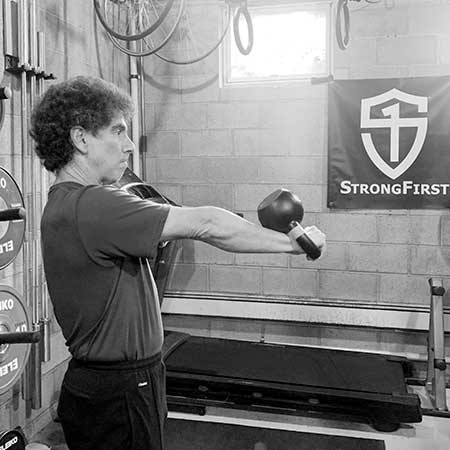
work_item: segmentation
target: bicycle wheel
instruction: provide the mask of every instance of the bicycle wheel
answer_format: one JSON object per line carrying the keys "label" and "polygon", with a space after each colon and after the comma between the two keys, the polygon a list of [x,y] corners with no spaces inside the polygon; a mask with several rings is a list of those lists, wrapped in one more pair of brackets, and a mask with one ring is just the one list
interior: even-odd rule
{"label": "bicycle wheel", "polygon": [[[219,46],[222,42],[228,31],[232,17],[230,2],[217,0],[210,1],[200,0],[187,0],[184,12],[176,30],[169,43],[162,49],[156,52],[155,55],[166,62],[179,65],[184,65],[196,63],[204,59],[213,53]],[[218,34],[219,27],[222,27],[222,31]],[[149,35],[149,40],[153,37]]]}
{"label": "bicycle wheel", "polygon": [[159,27],[149,35],[141,39],[132,42],[124,43],[120,42],[117,38],[108,33],[108,37],[116,48],[130,56],[137,57],[142,57],[151,55],[164,47],[169,41],[173,35],[182,16],[186,4],[186,0],[174,0],[173,7]]}
{"label": "bicycle wheel", "polygon": [[174,0],[93,0],[95,11],[99,20],[108,33],[117,39],[127,41],[131,41],[141,39],[147,36],[156,30],[166,18],[174,4]]}

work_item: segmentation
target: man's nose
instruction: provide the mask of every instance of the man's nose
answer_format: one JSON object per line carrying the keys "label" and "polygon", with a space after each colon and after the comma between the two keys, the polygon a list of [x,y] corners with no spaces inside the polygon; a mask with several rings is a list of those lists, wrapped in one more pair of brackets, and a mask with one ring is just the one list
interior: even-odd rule
{"label": "man's nose", "polygon": [[130,153],[134,151],[135,150],[135,146],[133,142],[128,135],[126,141],[124,144],[124,150],[125,152]]}

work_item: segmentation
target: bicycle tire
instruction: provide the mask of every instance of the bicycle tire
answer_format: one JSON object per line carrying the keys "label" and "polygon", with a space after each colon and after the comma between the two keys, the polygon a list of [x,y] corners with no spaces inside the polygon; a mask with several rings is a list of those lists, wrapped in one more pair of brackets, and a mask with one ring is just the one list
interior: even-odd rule
{"label": "bicycle tire", "polygon": [[[101,0],[93,0],[95,10],[97,17],[109,35],[121,40],[128,41],[132,41],[142,39],[150,34],[156,30],[167,16],[173,5],[174,0],[168,0],[165,6],[158,17],[155,22],[144,31],[140,33],[130,35],[126,35],[117,32],[110,27],[106,20],[101,13],[99,3]],[[102,0],[107,2],[108,0]]]}
{"label": "bicycle tire", "polygon": [[[135,57],[143,57],[151,55],[158,51],[165,46],[170,39],[173,35],[178,25],[184,10],[186,0],[180,0],[180,6],[175,21],[170,30],[161,42],[157,46],[153,47],[146,51],[134,51],[127,48],[124,45],[120,43],[118,39],[108,33],[107,34],[109,38],[115,47],[124,53],[130,56]],[[149,47],[144,37],[143,39],[144,43]]]}
{"label": "bicycle tire", "polygon": [[231,22],[231,7],[229,2],[226,2],[226,9],[227,21],[224,29],[218,39],[214,43],[213,45],[199,55],[192,57],[183,59],[165,55],[160,52],[156,52],[155,55],[156,56],[165,62],[177,65],[187,65],[199,62],[207,57],[213,53],[219,46],[223,41],[229,29]]}
{"label": "bicycle tire", "polygon": [[231,8],[229,3],[227,3],[227,15],[228,19],[224,29],[218,39],[213,46],[200,55],[193,58],[181,60],[182,59],[171,58],[160,53],[156,52],[155,55],[156,56],[165,62],[177,65],[187,65],[199,62],[206,58],[214,52],[219,46],[223,41],[230,27],[231,21]]}

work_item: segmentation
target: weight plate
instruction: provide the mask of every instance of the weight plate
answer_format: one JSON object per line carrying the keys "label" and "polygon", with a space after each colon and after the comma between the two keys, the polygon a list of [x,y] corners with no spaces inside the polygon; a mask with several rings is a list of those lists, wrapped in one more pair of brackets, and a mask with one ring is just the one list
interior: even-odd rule
{"label": "weight plate", "polygon": [[[3,269],[11,263],[18,254],[23,244],[25,232],[25,220],[21,219],[4,222],[0,222],[0,270]],[[24,201],[20,190],[14,179],[5,169],[0,167],[0,210],[20,207],[24,207]]]}
{"label": "weight plate", "polygon": [[[17,292],[8,286],[0,285],[0,332],[24,332],[30,330],[30,321],[27,309],[21,300]],[[0,395],[4,393],[14,385],[22,373],[27,361],[30,349],[30,344],[24,343],[18,344],[6,344],[0,345]]]}
{"label": "weight plate", "polygon": [[18,430],[10,430],[0,434],[0,450],[6,449],[11,450],[25,450],[26,444],[24,437]]}

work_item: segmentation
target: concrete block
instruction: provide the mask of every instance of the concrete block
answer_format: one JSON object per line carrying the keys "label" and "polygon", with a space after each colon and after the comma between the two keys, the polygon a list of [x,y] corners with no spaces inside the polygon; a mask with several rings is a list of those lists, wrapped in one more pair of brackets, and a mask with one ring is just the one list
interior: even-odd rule
{"label": "concrete block", "polygon": [[155,158],[151,158],[147,157],[145,160],[145,172],[146,170],[145,180],[146,180],[151,183],[157,183],[157,161],[159,161]]}
{"label": "concrete block", "polygon": [[232,135],[230,130],[202,130],[198,131],[181,132],[181,151],[183,156],[230,156],[233,152]]}
{"label": "concrete block", "polygon": [[235,130],[233,133],[235,151],[237,155],[250,155],[255,156],[262,155],[267,156],[271,155],[276,156],[323,156],[325,147],[324,142],[324,133],[316,129],[312,130],[309,125],[305,126],[298,126],[294,129],[288,127],[281,129],[243,130]]}
{"label": "concrete block", "polygon": [[86,17],[90,17],[90,16],[95,14],[94,8],[92,3],[88,5],[86,3],[84,0],[72,0],[65,3],[63,14],[66,20],[72,24],[79,26],[86,22]]}
{"label": "concrete block", "polygon": [[450,33],[449,25],[450,9],[450,5],[442,4],[445,2],[441,2],[439,5],[421,4],[408,8],[408,17],[411,33],[418,35],[433,35],[438,34],[449,35]]}
{"label": "concrete block", "polygon": [[[318,157],[262,157],[259,159],[261,167],[259,175],[256,180],[261,182],[268,183],[278,183],[282,184],[291,183],[322,185],[323,181],[323,166],[325,162],[324,158]],[[247,180],[255,180],[254,178],[247,178]]]}
{"label": "concrete block", "polygon": [[349,300],[377,302],[377,280],[378,276],[374,274],[366,274],[351,272],[341,272],[321,271],[319,274],[319,297],[323,298]]}
{"label": "concrete block", "polygon": [[380,297],[379,301],[382,303],[401,304],[413,304],[430,305],[430,291],[428,283],[428,277],[424,275],[405,275],[383,274],[380,278]]}
{"label": "concrete block", "polygon": [[441,236],[440,241],[444,246],[449,245],[450,245],[450,216],[446,215],[442,215],[440,220]]}
{"label": "concrete block", "polygon": [[220,94],[219,83],[219,78],[218,73],[214,75],[197,75],[185,76],[181,78],[181,100],[183,103],[194,102],[215,102],[219,101]]}
{"label": "concrete block", "polygon": [[223,184],[216,184],[214,185],[208,184],[202,185],[186,185],[182,186],[182,203],[186,206],[215,206],[227,209],[228,210],[233,210],[233,189],[231,185]]}
{"label": "concrete block", "polygon": [[206,128],[208,118],[207,117],[207,109],[208,105],[199,103],[197,104],[159,104],[155,105],[155,128],[159,130],[197,130]]}
{"label": "concrete block", "polygon": [[414,245],[439,245],[440,241],[440,227],[441,217],[436,215],[437,216],[419,216],[411,215],[410,220],[410,243]]}
{"label": "concrete block", "polygon": [[261,111],[260,104],[256,103],[209,103],[207,106],[207,127],[211,129],[230,128],[255,128],[259,126],[260,122],[260,117]]}
{"label": "concrete block", "polygon": [[[325,128],[325,112],[326,102],[322,99],[309,99],[305,100],[279,102],[267,102],[261,103],[261,117],[260,128],[272,128],[291,131],[303,128],[317,132],[317,131]],[[295,135],[298,131],[294,131]],[[308,120],[303,119],[308,118]]]}
{"label": "concrete block", "polygon": [[327,99],[327,88],[326,84],[321,84],[313,85],[306,83],[293,82],[291,83],[287,82],[282,84],[249,85],[245,86],[234,86],[226,85],[220,89],[220,101],[226,102],[247,101],[276,101],[285,100],[290,101],[294,99],[304,100],[305,99]]}
{"label": "concrete block", "polygon": [[279,132],[270,130],[248,129],[236,130],[233,133],[234,148],[237,155],[253,156],[266,155],[273,155],[282,156],[287,155],[287,145],[282,145],[283,139],[287,141]]}
{"label": "concrete block", "polygon": [[[72,24],[66,22],[65,25],[66,29],[64,31],[64,52],[70,67],[72,66],[72,70],[74,71],[80,66],[80,62],[87,63],[87,54],[86,50],[89,46],[89,39],[85,32],[81,27],[72,25]],[[107,51],[103,52],[101,60],[103,64],[103,69],[107,75],[112,75],[115,60],[113,48],[109,47]]]}
{"label": "concrete block", "polygon": [[410,217],[405,215],[385,215],[381,216],[377,216],[376,220],[379,238],[380,243],[406,244],[410,242],[410,227],[411,229]]}
{"label": "concrete block", "polygon": [[207,174],[208,161],[204,159],[192,158],[176,158],[168,159],[158,158],[153,161],[153,165],[156,170],[155,177],[156,175],[155,181],[159,183],[202,183],[209,181],[205,175]]}
{"label": "concrete block", "polygon": [[249,180],[257,181],[260,170],[260,166],[261,162],[259,158],[242,158],[210,158],[205,160],[206,166],[206,171],[203,176],[207,175],[207,180],[211,183],[243,183]]}
{"label": "concrete block", "polygon": [[280,269],[263,268],[262,274],[263,286],[263,292],[265,295],[282,296],[309,297],[317,297],[318,293],[317,284],[318,272],[314,270]]}
{"label": "concrete block", "polygon": [[276,267],[281,267],[288,268],[288,254],[275,254],[253,253],[236,253],[236,265],[246,265]]}
{"label": "concrete block", "polygon": [[145,102],[150,104],[153,103],[180,103],[181,101],[180,97],[181,91],[180,89],[181,85],[181,79],[177,76],[153,76],[147,75],[144,84],[144,94]]}
{"label": "concrete block", "polygon": [[408,249],[406,245],[383,245],[377,244],[367,245],[359,243],[348,244],[348,266],[349,270],[358,271],[403,273],[407,273],[408,267]]}
{"label": "concrete block", "polygon": [[243,267],[210,266],[210,291],[215,292],[237,292],[242,293],[257,294],[261,293],[261,271],[259,268]]}
{"label": "concrete block", "polygon": [[399,78],[406,77],[410,76],[410,67],[406,65],[400,66],[388,66],[384,65],[382,66],[370,66],[354,67],[352,66],[349,70],[349,74],[348,78],[353,79],[372,79],[395,78]]}
{"label": "concrete block", "polygon": [[208,291],[208,269],[206,265],[190,264],[176,264],[173,268],[172,275],[168,286],[168,290],[183,291]]}
{"label": "concrete block", "polygon": [[[44,30],[45,28],[45,45],[46,51],[63,53],[65,49],[65,40],[64,33],[66,28],[66,24],[58,17],[52,14],[46,14],[45,17]],[[48,63],[48,59],[46,59],[47,65]]]}
{"label": "concrete block", "polygon": [[178,132],[167,132],[161,131],[156,133],[154,132],[147,134],[147,156],[161,157],[176,157],[180,156],[181,152],[180,138]]}
{"label": "concrete block", "polygon": [[374,66],[377,61],[376,38],[364,38],[356,39],[351,37],[347,49],[343,51],[337,48],[334,57],[335,55],[334,65],[338,68],[349,68]]}
{"label": "concrete block", "polygon": [[303,255],[290,255],[290,267],[294,268],[311,269],[317,269],[348,270],[347,255],[347,243],[339,243],[329,242],[327,246],[325,253],[318,259],[314,261],[309,260]]}
{"label": "concrete block", "polygon": [[386,65],[423,64],[432,64],[437,62],[437,38],[434,36],[404,36],[406,37],[386,38],[381,38],[377,39],[377,64]]}
{"label": "concrete block", "polygon": [[46,53],[46,66],[48,71],[54,74],[59,80],[63,80],[68,78],[67,67],[67,62],[64,57],[64,54],[59,52],[49,50]]}
{"label": "concrete block", "polygon": [[[387,10],[373,9],[369,8],[358,12],[358,14],[352,14],[351,19],[351,39],[357,40],[361,37],[370,37],[393,36],[404,35],[408,34],[408,15],[404,8],[398,7]],[[413,28],[411,29],[415,31],[417,29]]]}
{"label": "concrete block", "polygon": [[2,83],[3,86],[8,86],[11,90],[13,94],[11,98],[5,101],[3,101],[3,105],[5,116],[8,115],[12,116],[12,120],[20,121],[21,109],[21,94],[20,96],[21,84],[20,79],[17,75],[11,74],[8,72],[4,72]]}
{"label": "concrete block", "polygon": [[39,5],[42,10],[45,10],[45,12],[56,16],[61,17],[63,16],[64,7],[64,3],[59,0],[43,0]]}
{"label": "concrete block", "polygon": [[238,184],[234,186],[235,194],[235,207],[237,211],[256,211],[257,207],[262,200],[277,189],[284,188],[289,190],[299,197],[303,205],[305,213],[322,211],[322,194],[323,186],[311,185],[304,185],[283,183],[277,184]]}
{"label": "concrete block", "polygon": [[410,270],[411,274],[422,274],[426,276],[433,275],[448,275],[450,272],[450,247],[446,246],[439,247],[433,246],[413,246],[410,251]]}
{"label": "concrete block", "polygon": [[182,248],[180,253],[181,260],[185,263],[208,264],[230,265],[234,263],[234,253],[230,253],[203,242],[191,240],[182,240]]}
{"label": "concrete block", "polygon": [[330,213],[328,214],[320,214],[318,221],[318,227],[326,234],[329,241],[360,242],[377,242],[376,217],[372,215],[340,213]]}
{"label": "concrete block", "polygon": [[[145,120],[146,118],[145,125],[145,133],[148,134],[154,132],[155,132],[156,126],[156,119],[157,115],[156,110],[156,105],[150,104],[145,104]],[[159,108],[158,106],[158,110],[159,112]]]}

